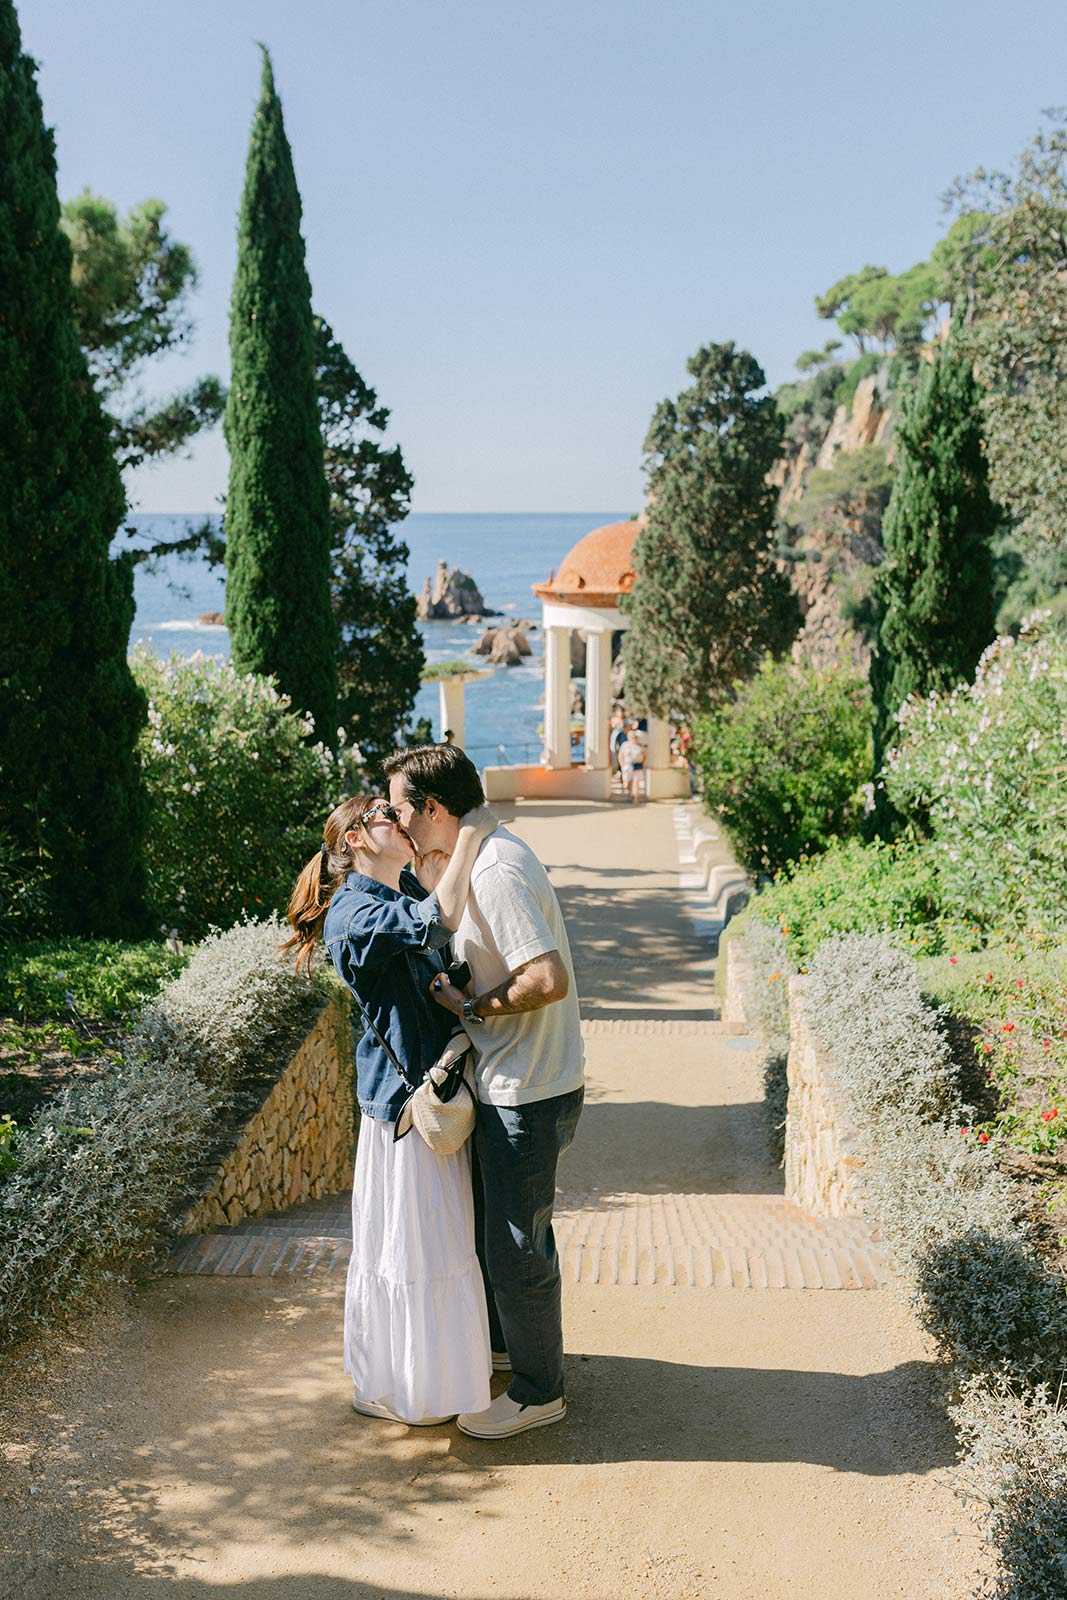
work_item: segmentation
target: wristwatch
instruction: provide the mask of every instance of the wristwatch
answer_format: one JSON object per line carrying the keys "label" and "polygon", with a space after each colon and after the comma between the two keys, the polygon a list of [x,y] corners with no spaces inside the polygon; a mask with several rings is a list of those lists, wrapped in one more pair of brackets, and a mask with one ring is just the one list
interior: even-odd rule
{"label": "wristwatch", "polygon": [[464,1023],[469,1024],[482,1025],[484,1019],[478,1016],[474,1008],[476,1003],[475,997],[467,997],[464,1002],[461,1014],[461,1018]]}

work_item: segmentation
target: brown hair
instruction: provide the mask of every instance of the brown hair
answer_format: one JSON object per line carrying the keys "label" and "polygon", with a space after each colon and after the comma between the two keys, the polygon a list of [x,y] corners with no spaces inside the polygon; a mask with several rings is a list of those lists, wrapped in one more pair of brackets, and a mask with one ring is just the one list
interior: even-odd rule
{"label": "brown hair", "polygon": [[421,813],[430,799],[437,801],[449,813],[458,818],[484,804],[485,796],[477,768],[457,745],[441,744],[416,746],[398,751],[384,761],[382,770],[388,778],[399,774],[405,781],[407,797],[417,813]]}
{"label": "brown hair", "polygon": [[296,947],[295,966],[297,971],[310,969],[328,908],[333,895],[343,882],[346,874],[356,868],[354,854],[344,835],[360,826],[366,812],[379,796],[366,794],[341,802],[329,816],[323,830],[323,845],[301,871],[292,891],[287,908],[287,919],[295,932],[279,947],[284,952]]}

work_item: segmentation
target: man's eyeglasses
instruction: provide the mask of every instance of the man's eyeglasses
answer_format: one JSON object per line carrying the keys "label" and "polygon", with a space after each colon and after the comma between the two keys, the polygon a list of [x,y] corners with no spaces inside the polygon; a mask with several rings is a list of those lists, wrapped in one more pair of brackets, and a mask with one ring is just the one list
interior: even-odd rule
{"label": "man's eyeglasses", "polygon": [[387,802],[383,800],[374,803],[363,813],[360,819],[361,824],[366,826],[378,816],[382,817],[390,823],[397,824],[399,820],[398,814],[394,807]]}

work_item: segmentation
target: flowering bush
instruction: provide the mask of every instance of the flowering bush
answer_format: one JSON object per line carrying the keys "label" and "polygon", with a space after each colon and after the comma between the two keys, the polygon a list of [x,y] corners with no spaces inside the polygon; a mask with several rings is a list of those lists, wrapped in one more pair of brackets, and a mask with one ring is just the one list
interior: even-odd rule
{"label": "flowering bush", "polygon": [[906,702],[899,715],[899,741],[886,760],[885,787],[894,807],[929,832],[937,865],[940,911],[948,920],[977,925],[984,931],[1039,929],[1047,933],[1067,929],[1067,638],[1026,625],[1018,640],[1000,638],[983,653],[973,685],[959,687],[946,696]]}
{"label": "flowering bush", "polygon": [[786,938],[791,957],[799,963],[810,959],[826,937],[851,933],[877,935],[914,953],[934,952],[944,947],[946,933],[937,921],[939,884],[937,867],[928,847],[901,840],[888,845],[877,840],[866,847],[856,840],[835,841],[822,855],[789,863],[776,882],[751,902],[751,917],[778,927]]}
{"label": "flowering bush", "polygon": [[870,699],[866,682],[852,670],[820,670],[767,660],[751,681],[739,687],[736,700],[697,721],[695,745],[706,805],[720,817],[746,870],[773,874],[804,853],[821,851],[835,838],[858,832],[863,816],[863,783],[870,771]]}
{"label": "flowering bush", "polygon": [[231,664],[198,655],[161,662],[148,650],[137,650],[131,659],[135,676],[149,698],[148,721],[141,740],[141,758],[152,807],[146,849],[151,897],[161,924],[196,939],[211,927],[227,927],[248,911],[280,909],[285,903],[297,872],[320,843],[322,823],[339,800],[363,786],[358,750],[348,749],[335,756],[324,745],[308,743],[313,727],[267,677],[238,673]]}
{"label": "flowering bush", "polygon": [[1067,1139],[1067,949],[1020,937],[975,953],[943,956],[923,964],[923,982],[927,989],[977,1026],[975,1048],[982,1069],[997,1094],[998,1110],[995,1119],[976,1125],[971,1131],[973,1138],[991,1137],[1035,1156],[1053,1155]]}

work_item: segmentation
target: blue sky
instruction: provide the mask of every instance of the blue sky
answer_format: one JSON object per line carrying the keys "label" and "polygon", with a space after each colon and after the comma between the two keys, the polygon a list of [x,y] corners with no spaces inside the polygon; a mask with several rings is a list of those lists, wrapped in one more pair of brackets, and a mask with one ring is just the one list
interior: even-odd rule
{"label": "blue sky", "polygon": [[[291,1],[35,0],[20,7],[25,46],[39,61],[45,115],[56,130],[62,196],[90,187],[125,207],[154,194],[168,202],[172,231],[192,246],[201,272],[195,344],[152,379],[154,388],[228,369],[227,308],[236,250],[235,221],[260,69],[255,39],[270,45],[301,190],[313,299],[393,415],[392,431],[416,476],[416,510],[574,510],[641,503],[641,442],[653,405],[685,382],[685,358],[704,341],[733,339],[753,351],[773,384],[790,377],[795,355],[831,332],[813,313],[813,296],[867,260],[899,271],[926,255],[944,226],[939,197],[957,173],[1007,164],[1038,127],[1041,109],[1067,101],[1067,7],[1059,0],[824,1],[817,5],[689,3],[684,0],[315,0]],[[218,435],[199,441],[191,458],[141,473],[130,488],[140,510],[209,510],[227,482],[226,452]]]}

